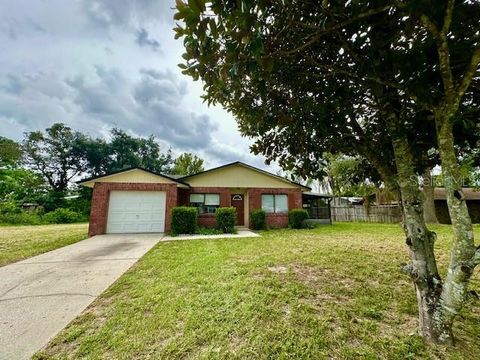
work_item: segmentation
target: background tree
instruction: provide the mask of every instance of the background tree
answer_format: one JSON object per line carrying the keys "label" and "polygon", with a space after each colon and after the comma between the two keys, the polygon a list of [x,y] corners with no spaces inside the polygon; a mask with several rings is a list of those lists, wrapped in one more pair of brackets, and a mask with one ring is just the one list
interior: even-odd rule
{"label": "background tree", "polygon": [[22,152],[21,145],[13,140],[0,136],[0,166],[1,168],[9,166],[15,166],[21,161],[22,157]]}
{"label": "background tree", "polygon": [[83,137],[80,133],[72,131],[66,124],[57,123],[46,129],[45,133],[38,131],[28,133],[23,143],[26,163],[29,167],[43,176],[53,191],[61,196],[65,193],[71,180],[84,172],[86,163],[77,146],[77,141]]}
{"label": "background tree", "polygon": [[204,160],[197,156],[191,153],[184,153],[177,157],[174,161],[174,165],[171,171],[172,174],[183,175],[190,175],[204,171],[203,163],[204,165]]}
{"label": "background tree", "polygon": [[[423,216],[423,198],[419,188],[418,178],[428,164],[423,162],[424,155],[435,145],[427,140],[437,136],[442,164],[453,175],[458,162],[452,150],[453,134],[445,123],[445,115],[456,113],[461,102],[470,109],[468,102],[462,102],[461,90],[467,82],[467,89],[476,70],[475,35],[478,31],[468,15],[478,12],[478,4],[463,2],[459,5],[458,18],[451,28],[453,1],[434,6],[428,1],[409,1],[392,3],[283,1],[259,2],[209,2],[207,7],[203,1],[185,3],[178,1],[176,19],[184,21],[185,27],[176,27],[177,37],[184,36],[186,64],[180,64],[185,74],[204,81],[205,97],[208,102],[219,102],[236,116],[243,134],[257,139],[251,150],[277,162],[288,171],[294,168],[311,176],[318,172],[320,161],[326,152],[365,157],[376,169],[387,186],[399,194],[402,201],[405,231],[412,260],[404,269],[411,277],[415,285],[418,299],[420,331],[430,341],[452,342],[452,321],[465,302],[470,275],[480,259],[473,242],[471,226],[462,209],[457,207],[460,221],[454,222],[454,227],[459,228],[453,246],[455,254],[450,261],[448,276],[444,285],[438,271],[434,254],[435,235],[427,229]],[[456,67],[462,80],[456,92],[457,108],[452,103],[438,111],[440,75],[436,47],[441,43],[425,35],[425,17],[441,23],[444,13],[448,30],[455,30],[457,58]],[[465,203],[458,188],[449,186],[449,208]],[[457,190],[459,199],[451,201]],[[463,270],[460,264],[469,264]]]}
{"label": "background tree", "polygon": [[146,138],[132,136],[122,130],[114,128],[111,132],[111,138],[110,142],[106,143],[101,139],[95,140],[100,145],[95,152],[90,153],[94,157],[88,160],[90,164],[97,164],[96,168],[104,168],[105,172],[112,172],[131,167],[141,167],[156,172],[169,172],[172,162],[172,156],[170,150],[163,154],[159,143],[153,135]]}

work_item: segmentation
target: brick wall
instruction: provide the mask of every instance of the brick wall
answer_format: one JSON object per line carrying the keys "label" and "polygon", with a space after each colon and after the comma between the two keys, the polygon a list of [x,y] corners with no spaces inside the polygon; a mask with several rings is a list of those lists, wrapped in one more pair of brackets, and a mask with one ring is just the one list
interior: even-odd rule
{"label": "brick wall", "polygon": [[[89,236],[105,233],[106,229],[108,209],[108,203],[110,191],[120,190],[131,191],[166,191],[166,214],[165,231],[169,231],[171,224],[171,209],[177,205],[189,205],[189,193],[216,193],[220,194],[220,206],[225,207],[231,206],[231,192],[229,188],[213,187],[193,187],[190,189],[177,188],[176,184],[131,183],[103,183],[95,183],[93,191],[89,230]],[[248,188],[249,204],[248,211],[255,209],[261,208],[261,194],[284,194],[288,195],[289,209],[298,208],[302,207],[302,194],[300,189]],[[267,225],[273,228],[288,226],[288,214],[267,214],[266,219]],[[200,227],[216,227],[215,214],[200,214],[198,221]]]}
{"label": "brick wall", "polygon": [[[219,187],[193,187],[190,189],[190,193],[214,193],[220,195],[220,207],[227,207],[231,206],[231,193],[229,188]],[[198,221],[198,226],[203,227],[212,228],[216,226],[216,221],[215,214],[199,214]]]}
{"label": "brick wall", "polygon": [[[289,210],[296,208],[302,208],[302,193],[300,189],[289,189],[255,188],[248,189],[249,201],[249,212],[255,209],[261,209],[261,194],[286,194],[288,197],[288,202]],[[288,214],[266,214],[266,222],[268,226],[273,228],[288,227]]]}
{"label": "brick wall", "polygon": [[119,190],[128,191],[166,191],[166,206],[165,231],[169,231],[171,223],[171,210],[177,203],[177,184],[171,184],[139,183],[110,183],[104,182],[102,183],[95,183],[92,196],[92,203],[90,215],[89,231],[89,235],[92,236],[105,233],[106,229],[108,210],[108,206],[110,191],[115,191]]}

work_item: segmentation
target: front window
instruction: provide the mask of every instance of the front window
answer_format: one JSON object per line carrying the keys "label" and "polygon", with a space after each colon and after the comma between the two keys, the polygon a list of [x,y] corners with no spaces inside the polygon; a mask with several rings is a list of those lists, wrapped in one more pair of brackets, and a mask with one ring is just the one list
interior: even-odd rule
{"label": "front window", "polygon": [[200,214],[209,213],[215,213],[216,209],[220,206],[220,194],[190,194],[190,205],[196,207]]}
{"label": "front window", "polygon": [[262,194],[262,209],[267,213],[288,213],[288,196],[284,194]]}

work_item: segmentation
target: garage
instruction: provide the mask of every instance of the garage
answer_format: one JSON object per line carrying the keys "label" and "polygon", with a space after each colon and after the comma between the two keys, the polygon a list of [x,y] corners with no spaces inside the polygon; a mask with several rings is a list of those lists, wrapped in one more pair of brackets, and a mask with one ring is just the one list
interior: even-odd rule
{"label": "garage", "polygon": [[138,233],[161,232],[165,232],[166,200],[166,192],[162,191],[110,191],[108,209],[106,233]]}

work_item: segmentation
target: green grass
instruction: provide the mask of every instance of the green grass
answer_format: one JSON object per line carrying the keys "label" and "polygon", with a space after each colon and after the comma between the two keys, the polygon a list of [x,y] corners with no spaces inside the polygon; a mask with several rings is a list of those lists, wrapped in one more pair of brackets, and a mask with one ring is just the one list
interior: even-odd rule
{"label": "green grass", "polygon": [[84,223],[82,224],[46,225],[24,226],[26,225],[16,226],[4,226],[0,227],[0,266],[27,258],[65,246],[86,238],[88,225]]}
{"label": "green grass", "polygon": [[[36,358],[131,359],[443,359],[479,359],[480,310],[478,301],[469,303],[455,329],[458,341],[456,348],[428,347],[416,333],[416,304],[412,284],[398,269],[399,263],[406,261],[408,257],[401,229],[395,225],[339,223],[310,230],[279,230],[262,232],[264,237],[217,240],[202,240],[160,243],[123,276],[51,342]],[[434,226],[439,235],[436,247],[444,273],[451,230],[449,226]],[[477,269],[471,288],[480,293],[480,275]],[[476,236],[480,238],[480,228],[476,226]]]}

